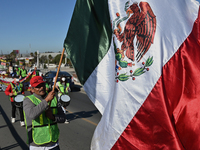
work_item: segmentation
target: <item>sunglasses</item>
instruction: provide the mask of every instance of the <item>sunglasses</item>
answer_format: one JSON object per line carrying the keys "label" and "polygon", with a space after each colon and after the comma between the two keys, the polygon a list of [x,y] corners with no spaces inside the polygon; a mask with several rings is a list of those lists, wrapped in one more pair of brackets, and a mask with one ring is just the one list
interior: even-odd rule
{"label": "sunglasses", "polygon": [[38,85],[34,88],[40,88],[45,86],[45,83],[42,83]]}

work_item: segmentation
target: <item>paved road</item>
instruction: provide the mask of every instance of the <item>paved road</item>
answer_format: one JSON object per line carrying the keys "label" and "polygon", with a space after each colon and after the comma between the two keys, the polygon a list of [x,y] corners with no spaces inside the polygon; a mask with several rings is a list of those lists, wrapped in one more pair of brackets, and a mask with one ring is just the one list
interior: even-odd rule
{"label": "paved road", "polygon": [[[81,87],[81,91],[73,92],[70,93],[71,101],[70,105],[68,107],[68,112],[66,116],[70,120],[70,124],[59,124],[60,134],[60,139],[59,141],[61,150],[89,150],[92,137],[95,129],[101,117],[100,113],[88,98],[83,89]],[[10,107],[11,105],[9,101],[7,96],[5,96],[4,92],[0,92],[0,149],[5,150],[10,150],[8,149],[17,150],[24,150],[28,149],[28,145],[26,143],[26,132],[24,127],[20,127],[19,118],[19,112],[16,118],[18,120],[13,125],[10,121],[11,111]],[[29,95],[29,92],[26,92],[26,95]]]}

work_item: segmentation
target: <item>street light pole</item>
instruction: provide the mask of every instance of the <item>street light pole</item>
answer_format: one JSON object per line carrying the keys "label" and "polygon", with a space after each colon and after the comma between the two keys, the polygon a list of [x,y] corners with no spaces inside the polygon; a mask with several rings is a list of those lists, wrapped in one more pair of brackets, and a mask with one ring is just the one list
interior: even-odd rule
{"label": "street light pole", "polygon": [[37,51],[37,68],[39,68],[39,51]]}

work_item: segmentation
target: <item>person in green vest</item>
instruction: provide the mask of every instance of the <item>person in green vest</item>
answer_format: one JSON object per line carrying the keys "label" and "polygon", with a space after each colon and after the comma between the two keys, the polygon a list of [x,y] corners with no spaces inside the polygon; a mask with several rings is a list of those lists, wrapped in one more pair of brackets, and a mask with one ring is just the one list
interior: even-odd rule
{"label": "person in green vest", "polygon": [[[56,82],[56,86],[55,86],[58,91],[58,96],[59,102],[61,97],[63,95],[68,95],[68,93],[70,89],[69,85],[70,85],[67,81],[66,77],[64,76],[63,75],[60,79],[60,81]],[[67,110],[66,106],[62,106],[62,108],[65,114],[66,114],[66,108]],[[70,122],[66,119],[65,122],[67,124]]]}
{"label": "person in green vest", "polygon": [[19,71],[18,67],[14,68],[16,69],[16,76],[19,77],[20,75],[20,69]]}
{"label": "person in green vest", "polygon": [[59,97],[60,99],[61,95],[65,94],[68,95],[69,90],[70,86],[69,88],[69,83],[67,81],[66,77],[64,76],[63,75],[60,79],[60,81],[56,82],[56,87],[58,91],[58,99]]}
{"label": "person in green vest", "polygon": [[23,106],[25,119],[25,123],[27,131],[28,139],[27,141],[29,145],[30,150],[35,149],[49,149],[60,150],[58,142],[59,136],[59,131],[57,123],[64,123],[65,121],[65,115],[60,105],[55,96],[55,92],[53,91],[52,91],[48,93],[46,91],[45,82],[41,76],[36,76],[32,78],[31,78],[30,82],[33,93],[32,95],[28,96],[24,99]]}
{"label": "person in green vest", "polygon": [[34,70],[33,74],[37,76],[39,76],[39,70],[38,72],[37,67],[35,67]]}
{"label": "person in green vest", "polygon": [[27,69],[26,71],[25,66],[21,66],[23,67],[20,69],[20,75],[21,79],[25,78],[27,75]]}
{"label": "person in green vest", "polygon": [[[19,79],[15,77],[13,81],[8,85],[5,91],[5,94],[8,95],[11,102],[12,109],[12,113],[11,122],[14,123],[15,123],[16,113],[16,108],[20,109],[19,110],[20,116],[20,125],[22,126],[26,125],[24,124],[24,120],[23,109],[22,102],[20,103],[18,103],[20,105],[15,105],[17,104],[15,101],[15,97],[16,99],[17,95],[22,94],[22,95],[26,94],[24,92],[23,84],[19,82]],[[23,99],[21,99],[22,100],[23,102]]]}

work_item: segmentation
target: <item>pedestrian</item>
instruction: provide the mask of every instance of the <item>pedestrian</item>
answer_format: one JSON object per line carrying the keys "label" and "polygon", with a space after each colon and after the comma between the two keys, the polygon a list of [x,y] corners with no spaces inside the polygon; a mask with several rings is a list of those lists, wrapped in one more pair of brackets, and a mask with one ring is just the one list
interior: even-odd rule
{"label": "pedestrian", "polygon": [[58,90],[58,96],[60,99],[60,96],[64,94],[68,95],[68,93],[70,89],[69,85],[70,85],[67,81],[66,77],[64,76],[63,75],[60,79],[60,81],[56,82],[56,87]]}
{"label": "pedestrian", "polygon": [[16,76],[19,77],[20,75],[20,71],[18,67],[14,68],[16,69]]}
{"label": "pedestrian", "polygon": [[38,76],[39,76],[39,70],[38,72],[37,67],[35,67],[33,73],[33,75]]}
{"label": "pedestrian", "polygon": [[10,64],[8,70],[9,74],[7,75],[12,76],[13,70],[13,66],[11,65]]}
{"label": "pedestrian", "polygon": [[27,69],[26,71],[24,64],[20,70],[20,75],[21,79],[25,78],[27,75]]}
{"label": "pedestrian", "polygon": [[23,100],[23,96],[21,97],[21,99],[22,97],[21,102],[16,102],[15,99],[17,96],[18,95],[23,94],[23,95],[25,94],[24,91],[23,84],[18,82],[20,80],[15,77],[13,81],[8,85],[5,91],[5,94],[8,95],[11,102],[12,109],[12,113],[11,122],[14,123],[16,119],[16,108],[20,109],[19,110],[20,116],[20,125],[23,126],[25,125],[24,121],[23,108],[22,102]]}
{"label": "pedestrian", "polygon": [[[28,138],[28,142],[30,146],[30,150],[39,149],[48,149],[59,150],[58,137],[59,139],[59,131],[57,123],[64,123],[65,119],[65,115],[62,109],[55,96],[55,92],[53,91],[52,91],[48,93],[46,91],[45,82],[41,76],[36,76],[32,78],[31,78],[30,82],[33,93],[32,95],[28,96],[24,99],[23,105],[25,117],[25,121],[27,132]],[[49,102],[51,102],[51,107],[48,106]]]}
{"label": "pedestrian", "polygon": [[[68,84],[67,80],[65,76],[62,76],[60,79],[60,81],[56,82],[56,86],[55,87],[57,88],[58,92],[58,100],[60,101],[61,100],[61,96],[64,95],[68,95],[68,92],[70,88],[69,87],[69,82]],[[66,114],[67,105],[66,107],[66,105],[62,105],[62,108],[65,114]],[[65,122],[66,124],[70,122],[66,119]]]}
{"label": "pedestrian", "polygon": [[14,68],[12,73],[11,74],[12,79],[13,78],[17,76],[16,69]]}

